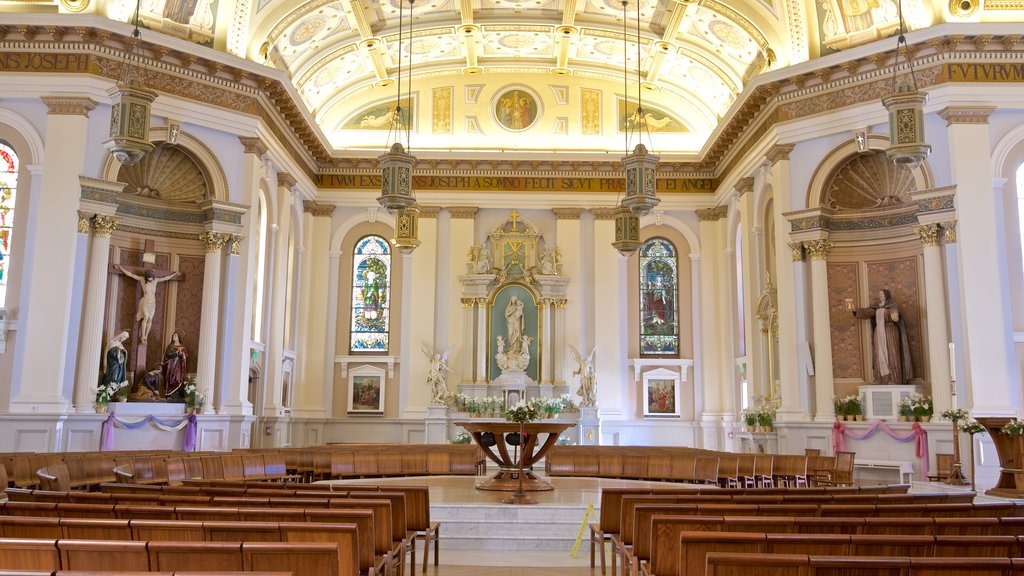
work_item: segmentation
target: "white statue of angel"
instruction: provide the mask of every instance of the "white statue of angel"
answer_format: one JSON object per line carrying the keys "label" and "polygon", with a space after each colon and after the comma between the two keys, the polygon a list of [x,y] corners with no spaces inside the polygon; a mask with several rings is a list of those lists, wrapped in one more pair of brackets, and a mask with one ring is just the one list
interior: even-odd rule
{"label": "white statue of angel", "polygon": [[433,352],[426,345],[422,345],[422,349],[430,364],[430,369],[427,378],[427,382],[430,386],[431,390],[431,405],[445,405],[447,401],[448,392],[446,380],[449,370],[448,365],[448,356],[452,349],[452,347],[442,353],[437,353]]}
{"label": "white statue of angel", "polygon": [[593,363],[596,350],[596,346],[585,359],[573,345],[569,344],[574,360],[578,363],[578,367],[572,374],[579,376],[580,382],[577,393],[581,398],[580,407],[591,407],[596,406],[596,376]]}

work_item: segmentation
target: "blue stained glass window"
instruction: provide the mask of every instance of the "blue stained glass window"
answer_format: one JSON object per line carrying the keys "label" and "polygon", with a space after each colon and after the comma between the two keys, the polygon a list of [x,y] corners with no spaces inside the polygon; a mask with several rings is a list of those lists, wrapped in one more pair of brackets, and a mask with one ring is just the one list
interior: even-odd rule
{"label": "blue stained glass window", "polygon": [[640,250],[640,355],[654,356],[679,355],[678,286],[678,262],[676,249],[668,240],[661,238],[653,238],[644,243]]}
{"label": "blue stained glass window", "polygon": [[384,238],[377,236],[367,236],[357,241],[354,252],[353,269],[351,324],[351,339],[350,350],[354,352],[377,351],[387,352],[389,348],[389,325],[391,265],[390,246]]}
{"label": "blue stained glass window", "polygon": [[11,240],[13,235],[14,211],[17,193],[18,158],[13,149],[0,141],[0,309],[6,306],[6,295],[9,277]]}

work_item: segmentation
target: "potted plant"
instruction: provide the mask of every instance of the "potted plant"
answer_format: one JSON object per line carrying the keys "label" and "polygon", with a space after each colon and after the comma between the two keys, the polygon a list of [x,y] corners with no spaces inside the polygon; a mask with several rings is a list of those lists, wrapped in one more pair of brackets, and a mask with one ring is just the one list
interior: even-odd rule
{"label": "potted plant", "polygon": [[767,407],[763,407],[758,410],[757,417],[757,424],[762,432],[773,432],[773,413]]}
{"label": "potted plant", "polygon": [[526,402],[521,400],[506,411],[505,416],[507,421],[519,423],[525,423],[534,421],[540,418],[540,410],[538,410],[536,402]]}
{"label": "potted plant", "polygon": [[742,410],[742,417],[744,421],[749,432],[753,432],[757,423],[758,419],[756,411],[752,408]]}
{"label": "potted plant", "polygon": [[844,421],[847,414],[847,409],[846,398],[842,398],[837,396],[833,396],[833,402],[835,415],[837,421]]}
{"label": "potted plant", "polygon": [[185,380],[184,391],[184,395],[186,407],[186,413],[201,413],[205,403],[205,396],[198,390],[194,376],[190,376]]}
{"label": "potted plant", "polygon": [[467,432],[461,431],[451,442],[451,444],[458,444],[462,445],[471,443],[471,438]]}
{"label": "potted plant", "polygon": [[1000,430],[1004,435],[1011,436],[1024,436],[1024,422],[1014,418],[1005,424]]}
{"label": "potted plant", "polygon": [[863,421],[863,408],[862,401],[859,395],[851,395],[844,398],[847,416],[847,420]]}
{"label": "potted plant", "polygon": [[901,416],[906,416],[908,420],[914,419],[923,422],[929,422],[933,412],[933,408],[930,398],[920,393],[913,393],[901,401],[899,412]]}

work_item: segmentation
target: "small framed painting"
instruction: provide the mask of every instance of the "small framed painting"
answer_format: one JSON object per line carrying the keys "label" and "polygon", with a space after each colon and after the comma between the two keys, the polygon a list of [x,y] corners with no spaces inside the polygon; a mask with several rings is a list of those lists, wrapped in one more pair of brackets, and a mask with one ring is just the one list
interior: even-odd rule
{"label": "small framed painting", "polygon": [[643,405],[645,418],[679,418],[681,414],[680,409],[680,373],[660,368],[643,373]]}
{"label": "small framed painting", "polygon": [[348,414],[357,414],[383,415],[384,411],[385,388],[386,378],[384,369],[366,365],[349,370]]}

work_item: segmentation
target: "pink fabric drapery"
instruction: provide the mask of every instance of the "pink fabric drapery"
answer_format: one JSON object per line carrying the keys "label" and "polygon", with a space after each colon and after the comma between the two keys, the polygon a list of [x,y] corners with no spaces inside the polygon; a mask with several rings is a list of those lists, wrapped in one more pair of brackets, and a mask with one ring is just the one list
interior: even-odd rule
{"label": "pink fabric drapery", "polygon": [[919,459],[920,479],[926,480],[929,470],[929,459],[927,433],[916,421],[913,425],[910,434],[901,435],[891,429],[884,420],[875,421],[865,432],[853,432],[841,422],[837,421],[833,424],[832,440],[834,452],[847,451],[846,437],[855,440],[863,440],[871,437],[877,433],[879,429],[898,442],[904,443],[915,441],[915,454]]}

